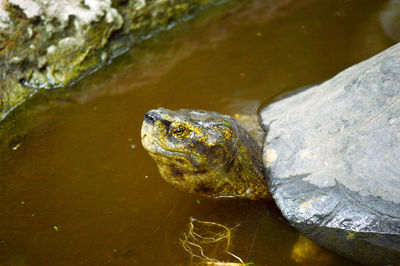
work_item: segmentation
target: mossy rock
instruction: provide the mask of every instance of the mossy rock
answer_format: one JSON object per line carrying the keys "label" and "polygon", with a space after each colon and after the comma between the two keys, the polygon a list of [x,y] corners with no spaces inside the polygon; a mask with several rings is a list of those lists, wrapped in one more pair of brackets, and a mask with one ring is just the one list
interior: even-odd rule
{"label": "mossy rock", "polygon": [[0,82],[0,121],[11,110],[40,89],[50,89],[68,86],[102,66],[109,63],[111,59],[126,51],[133,45],[141,41],[161,29],[165,29],[182,18],[191,16],[202,7],[216,1],[210,1],[120,0],[111,1],[107,0],[79,1],[70,0],[60,2],[56,1],[32,0],[6,0],[0,7],[0,65],[3,78]]}

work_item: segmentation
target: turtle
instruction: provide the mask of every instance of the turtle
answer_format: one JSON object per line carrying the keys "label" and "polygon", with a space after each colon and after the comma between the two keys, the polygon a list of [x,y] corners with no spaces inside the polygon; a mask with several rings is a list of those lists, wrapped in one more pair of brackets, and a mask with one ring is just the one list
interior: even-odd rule
{"label": "turtle", "polygon": [[258,122],[266,134],[264,142],[259,142],[233,117],[211,111],[184,109],[174,111],[163,108],[151,110],[144,115],[141,136],[143,146],[155,161],[163,178],[182,190],[214,198],[235,197],[253,200],[273,200],[289,223],[313,240],[325,247],[352,260],[366,264],[400,265],[400,43],[374,56],[351,67],[322,83],[265,106],[258,113]]}

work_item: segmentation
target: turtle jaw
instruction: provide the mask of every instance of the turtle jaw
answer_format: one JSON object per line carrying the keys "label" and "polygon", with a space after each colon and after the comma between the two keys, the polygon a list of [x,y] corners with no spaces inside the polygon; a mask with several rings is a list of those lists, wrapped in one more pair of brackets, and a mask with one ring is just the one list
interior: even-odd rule
{"label": "turtle jaw", "polygon": [[[179,189],[191,193],[196,193],[204,196],[217,198],[224,197],[234,197],[252,199],[268,198],[269,194],[264,176],[260,170],[262,166],[258,162],[261,158],[261,147],[240,125],[237,121],[224,115],[212,112],[185,110],[173,111],[161,108],[147,112],[145,116],[141,131],[142,144],[155,161],[164,180],[174,185]],[[189,131],[184,137],[178,138],[173,131],[176,124],[183,124]],[[253,159],[257,157],[258,161]]]}
{"label": "turtle jaw", "polygon": [[[165,163],[168,161],[177,165],[187,168],[191,169],[194,159],[194,154],[191,154],[185,150],[181,149],[174,149],[175,145],[169,145],[169,141],[170,142],[166,136],[168,134],[168,130],[165,124],[169,124],[173,122],[168,120],[157,117],[157,110],[153,110],[146,113],[145,118],[142,124],[141,133],[141,139],[142,145],[149,153],[155,160],[162,161]],[[191,160],[192,164],[188,162]]]}
{"label": "turtle jaw", "polygon": [[154,154],[158,154],[158,153],[166,151],[166,150],[162,148],[160,144],[157,142],[157,138],[154,136],[157,136],[157,132],[154,125],[149,123],[148,121],[144,120],[142,125],[141,132],[141,139],[142,145],[149,153]]}
{"label": "turtle jaw", "polygon": [[157,142],[157,137],[164,134],[165,128],[164,130],[159,127],[161,126],[156,125],[157,121],[159,121],[159,116],[156,111],[151,110],[145,114],[143,124],[142,122],[141,135],[141,141],[143,146],[148,152],[156,154],[160,152],[161,144],[160,146]]}
{"label": "turtle jaw", "polygon": [[204,157],[189,150],[183,149],[174,149],[176,143],[171,143],[167,137],[168,133],[167,125],[174,123],[174,118],[170,117],[165,109],[158,109],[149,111],[145,115],[141,130],[141,141],[143,146],[156,163],[159,169],[160,174],[165,181],[172,184],[180,190],[191,193],[195,193],[210,197],[214,197],[218,195],[216,192],[217,188],[215,182],[210,178],[209,169]]}
{"label": "turtle jaw", "polygon": [[[202,169],[201,160],[200,158],[196,158],[195,154],[188,153],[181,150],[177,150],[171,149],[166,140],[161,137],[167,135],[167,129],[163,124],[169,123],[169,120],[164,119],[163,115],[162,110],[156,109],[158,110],[152,110],[145,114],[145,118],[142,124],[141,133],[141,139],[142,145],[156,163],[159,169],[159,171],[164,180],[174,185],[179,189],[188,192],[193,192],[193,189],[202,177],[200,176],[204,174],[208,171]],[[164,120],[164,123],[159,121]]]}
{"label": "turtle jaw", "polygon": [[186,153],[169,149],[160,143],[160,136],[165,135],[166,131],[163,127],[157,124],[157,120],[153,111],[151,111],[146,114],[142,125],[141,134],[141,141],[143,146],[156,163],[162,178],[167,182],[172,184],[180,190],[191,193],[199,193],[205,196],[213,197],[207,193],[214,191],[212,185],[201,180],[207,180],[207,167],[204,167],[201,163],[201,158],[197,158],[195,154]]}

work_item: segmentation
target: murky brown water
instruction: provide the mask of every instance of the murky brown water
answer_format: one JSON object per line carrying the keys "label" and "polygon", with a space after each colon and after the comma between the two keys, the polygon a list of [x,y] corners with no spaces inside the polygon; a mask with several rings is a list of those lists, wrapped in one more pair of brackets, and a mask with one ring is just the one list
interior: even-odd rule
{"label": "murky brown water", "polygon": [[[187,230],[190,216],[207,221],[218,222],[230,227],[241,224],[234,232],[232,251],[244,259],[262,265],[293,265],[290,255],[298,235],[284,220],[272,203],[205,199],[178,191],[160,178],[155,164],[140,145],[140,128],[144,113],[149,109],[161,106],[173,109],[184,108],[208,109],[230,114],[255,112],[260,103],[280,93],[327,79],[341,70],[386,48],[394,42],[383,35],[378,19],[384,1],[311,1],[277,1],[254,0],[235,3],[220,7],[158,36],[157,40],[148,41],[100,71],[71,88],[40,94],[28,106],[30,116],[15,112],[16,123],[10,117],[4,124],[16,124],[8,133],[21,134],[6,145],[10,148],[2,154],[0,168],[0,265],[187,265],[191,258],[178,241]],[[332,265],[352,263],[331,253],[326,262],[310,261],[306,264]],[[221,254],[211,254],[215,258],[234,260]]]}

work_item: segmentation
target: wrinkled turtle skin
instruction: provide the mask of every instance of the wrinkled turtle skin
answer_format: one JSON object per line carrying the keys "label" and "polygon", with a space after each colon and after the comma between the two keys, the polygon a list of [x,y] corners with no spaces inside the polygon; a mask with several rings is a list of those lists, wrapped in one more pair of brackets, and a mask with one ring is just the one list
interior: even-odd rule
{"label": "wrinkled turtle skin", "polygon": [[180,189],[188,192],[192,192],[211,197],[236,197],[254,199],[266,198],[270,197],[266,184],[263,169],[261,144],[254,140],[246,130],[235,120],[229,116],[213,112],[208,112],[196,110],[185,110],[173,111],[160,108],[146,113],[141,132],[142,144],[156,162],[163,178]]}

